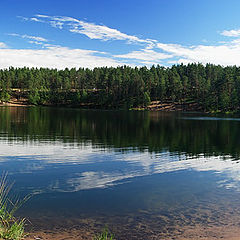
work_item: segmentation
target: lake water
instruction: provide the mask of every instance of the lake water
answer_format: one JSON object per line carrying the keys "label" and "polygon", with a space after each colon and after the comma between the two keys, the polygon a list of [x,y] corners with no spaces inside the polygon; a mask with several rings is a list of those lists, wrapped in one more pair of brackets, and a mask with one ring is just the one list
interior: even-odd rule
{"label": "lake water", "polygon": [[[15,181],[13,192],[21,197],[27,194],[32,194],[31,198],[17,214],[30,218],[32,228],[47,230],[64,228],[69,229],[100,229],[106,225],[113,231],[118,239],[177,239],[182,236],[205,236],[216,237],[223,225],[229,230],[240,227],[240,162],[240,116],[215,116],[193,113],[180,113],[105,111],[55,108],[22,107],[0,107],[0,171],[8,173],[9,182]],[[204,233],[202,229],[209,231]]]}

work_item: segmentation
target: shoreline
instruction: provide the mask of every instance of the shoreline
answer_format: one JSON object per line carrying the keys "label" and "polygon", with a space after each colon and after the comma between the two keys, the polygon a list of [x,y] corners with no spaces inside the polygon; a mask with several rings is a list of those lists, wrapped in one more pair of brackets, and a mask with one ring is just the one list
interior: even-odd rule
{"label": "shoreline", "polygon": [[[115,236],[117,240],[161,240],[159,239],[168,240],[214,240],[218,239],[233,240],[239,240],[240,231],[239,227],[235,226],[229,226],[224,224],[221,226],[207,226],[195,225],[185,226],[181,228],[172,231],[155,232],[148,228],[149,233],[141,234],[142,233],[137,234],[130,232],[126,232],[123,228],[121,233],[119,229],[115,232],[111,231]],[[94,236],[102,231],[103,227],[101,228],[94,226],[88,225],[87,224],[75,225],[74,224],[70,227],[66,227],[60,226],[53,229],[46,228],[46,229],[41,228],[41,229],[28,232],[26,237],[23,239],[28,240],[89,240],[93,240]],[[149,227],[140,224],[139,227],[141,228],[145,228]],[[172,225],[167,228],[171,229]],[[96,230],[99,228],[99,231]]]}
{"label": "shoreline", "polygon": [[[128,109],[126,110],[145,111],[153,111],[174,112],[183,112],[181,111],[190,112],[204,112],[204,111],[201,106],[200,106],[196,103],[193,102],[187,103],[169,102],[153,101],[148,106],[144,107],[141,106]],[[26,101],[28,100],[19,101],[15,100],[12,100],[8,102],[0,102],[0,107],[31,107],[35,106],[50,107],[67,107],[71,108],[88,109],[112,110],[123,110],[122,108],[116,109],[118,108],[99,108],[98,106],[94,106],[91,104],[68,105],[67,104],[61,105],[46,104],[44,105],[36,105],[30,104]]]}
{"label": "shoreline", "polygon": [[99,215],[98,217],[89,216],[69,217],[60,216],[57,218],[48,216],[36,217],[27,222],[26,232],[30,234],[24,240],[91,240],[107,226],[110,232],[114,235],[116,240],[197,240],[214,240],[219,239],[234,240],[238,240],[240,235],[239,218],[237,214],[231,215],[230,211],[225,217],[223,213],[217,220],[211,220],[211,214],[210,214],[207,222],[203,221],[199,222],[197,218],[202,215],[197,213],[190,223],[186,217],[182,216],[181,219],[176,220],[168,218],[164,215],[156,215],[153,219],[145,218],[145,214],[144,212],[135,217],[134,215],[122,216],[120,215],[116,216],[112,215],[106,216]]}
{"label": "shoreline", "polygon": [[140,107],[133,108],[133,110],[142,110],[157,111],[172,112],[176,111],[181,112],[183,111],[188,112],[204,112],[203,108],[198,104],[194,102],[187,102],[189,103],[183,102],[183,103],[167,101],[165,102],[157,101],[153,101],[147,106],[142,108]]}
{"label": "shoreline", "polygon": [[226,112],[218,110],[214,111],[204,111],[202,107],[198,104],[194,103],[162,102],[158,101],[152,101],[151,104],[145,107],[139,106],[141,107],[136,107],[127,109],[121,108],[101,108],[97,106],[93,106],[92,104],[66,105],[68,104],[53,104],[35,105],[20,101],[19,102],[15,101],[11,101],[7,102],[0,102],[0,108],[3,107],[47,107],[68,108],[78,109],[89,110],[118,110],[139,111],[161,112],[193,112],[197,113],[218,114],[230,114],[239,113],[239,111],[228,111]]}

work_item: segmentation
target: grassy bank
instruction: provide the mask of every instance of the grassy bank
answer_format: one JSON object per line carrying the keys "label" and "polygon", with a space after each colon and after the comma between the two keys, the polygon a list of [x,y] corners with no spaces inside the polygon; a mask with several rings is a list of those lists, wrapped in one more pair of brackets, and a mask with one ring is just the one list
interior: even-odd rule
{"label": "grassy bank", "polygon": [[26,199],[22,200],[24,201],[15,200],[9,197],[9,195],[12,185],[8,184],[6,175],[5,175],[1,178],[0,183],[0,239],[9,240],[20,240],[24,238],[25,236],[24,229],[25,219],[18,219],[14,216],[16,211],[23,203]]}

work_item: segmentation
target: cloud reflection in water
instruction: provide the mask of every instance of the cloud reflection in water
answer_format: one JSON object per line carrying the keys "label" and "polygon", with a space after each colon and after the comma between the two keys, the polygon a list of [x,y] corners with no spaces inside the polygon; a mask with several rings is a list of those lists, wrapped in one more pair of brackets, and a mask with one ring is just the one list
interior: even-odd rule
{"label": "cloud reflection in water", "polygon": [[217,174],[222,174],[226,180],[219,181],[219,187],[234,188],[240,191],[240,164],[229,156],[215,156],[207,157],[203,155],[190,157],[183,153],[181,154],[167,152],[157,153],[150,153],[146,150],[142,152],[129,150],[124,152],[117,152],[109,149],[100,151],[96,147],[89,144],[83,146],[79,145],[68,145],[60,142],[56,142],[47,144],[39,143],[29,144],[9,144],[5,142],[0,142],[0,166],[11,174],[32,174],[43,173],[47,175],[53,175],[53,171],[57,171],[61,172],[61,169],[66,167],[70,169],[64,176],[56,175],[49,179],[47,183],[42,186],[28,188],[37,193],[53,191],[70,192],[98,188],[104,188],[123,183],[137,177],[183,170],[191,170],[200,172],[211,171]]}

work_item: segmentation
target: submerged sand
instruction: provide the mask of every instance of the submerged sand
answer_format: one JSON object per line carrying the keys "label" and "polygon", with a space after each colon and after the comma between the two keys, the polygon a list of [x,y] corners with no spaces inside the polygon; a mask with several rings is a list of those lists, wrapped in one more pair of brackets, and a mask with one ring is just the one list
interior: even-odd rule
{"label": "submerged sand", "polygon": [[[122,239],[128,240],[132,239],[158,240],[162,239],[167,240],[199,240],[197,239],[206,240],[226,239],[229,240],[240,240],[240,232],[239,228],[225,227],[214,227],[204,228],[200,226],[196,226],[182,229],[174,233],[168,234],[160,233],[162,234],[155,234],[151,232],[146,236],[131,236],[127,234],[122,235],[126,235],[115,239]],[[49,230],[35,231],[30,233],[26,240],[44,240],[42,239],[51,240],[92,240],[94,235],[94,231],[90,229],[85,228],[79,229],[74,227],[69,229]]]}
{"label": "submerged sand", "polygon": [[107,225],[112,233],[115,235],[115,239],[122,240],[183,240],[208,239],[212,240],[221,239],[235,240],[240,239],[240,221],[238,215],[235,214],[231,217],[230,215],[218,219],[214,222],[210,217],[205,221],[200,221],[197,217],[188,219],[185,217],[172,219],[172,217],[168,217],[161,215],[157,216],[157,215],[147,219],[145,214],[143,213],[137,216],[109,216],[107,220],[105,217],[78,219],[66,219],[62,218],[56,219],[47,218],[37,219],[32,219],[31,223],[28,224],[27,229],[29,232],[29,236],[25,239],[30,240],[39,240],[43,239],[50,240],[92,240],[94,235],[100,232]]}

